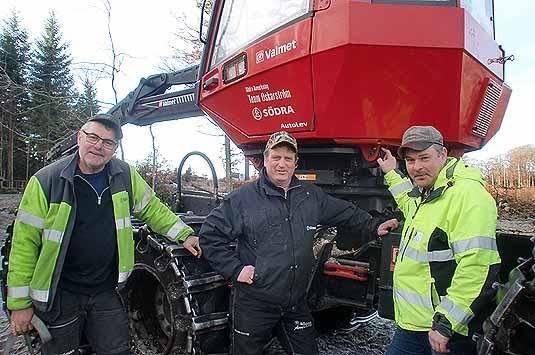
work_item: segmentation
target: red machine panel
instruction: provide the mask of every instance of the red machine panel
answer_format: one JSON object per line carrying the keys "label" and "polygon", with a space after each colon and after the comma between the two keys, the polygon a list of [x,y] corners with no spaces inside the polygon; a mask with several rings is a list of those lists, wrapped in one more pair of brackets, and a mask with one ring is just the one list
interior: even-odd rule
{"label": "red machine panel", "polygon": [[[501,53],[493,38],[463,8],[438,6],[421,6],[398,4],[378,4],[350,1],[331,1],[329,6],[266,37],[246,49],[248,70],[245,76],[231,83],[223,84],[201,94],[201,107],[216,119],[238,145],[242,147],[260,145],[271,132],[283,129],[294,132],[301,144],[327,142],[345,145],[398,145],[405,129],[412,125],[433,125],[442,132],[450,148],[458,152],[479,149],[495,134],[501,123],[511,91],[503,82],[503,66],[492,60],[500,57]],[[232,62],[234,57],[203,77],[203,83],[215,76],[220,77],[226,63]],[[285,49],[278,54],[278,47]]]}
{"label": "red machine panel", "polygon": [[[203,108],[214,114],[216,120],[224,126],[229,125],[246,137],[264,136],[280,130],[295,132],[310,131],[314,130],[314,107],[312,99],[312,82],[310,50],[310,36],[312,20],[308,18],[250,47],[245,51],[247,60],[247,74],[242,78],[227,84],[223,83],[222,73],[227,63],[231,63],[243,53],[226,61],[214,71],[205,76],[206,78],[219,77],[221,85],[209,91],[202,90],[201,97]],[[232,137],[240,143],[246,143],[243,139]]]}

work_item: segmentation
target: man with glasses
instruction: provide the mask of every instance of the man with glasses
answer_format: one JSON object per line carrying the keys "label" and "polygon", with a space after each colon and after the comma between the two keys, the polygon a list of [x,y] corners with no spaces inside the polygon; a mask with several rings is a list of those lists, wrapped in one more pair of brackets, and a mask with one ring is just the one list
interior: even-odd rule
{"label": "man with glasses", "polygon": [[122,135],[120,121],[108,115],[95,115],[83,126],[77,137],[78,151],[40,170],[29,180],[20,205],[14,227],[13,240],[9,263],[7,304],[11,312],[12,334],[32,330],[31,320],[34,312],[44,321],[53,337],[52,341],[44,345],[43,354],[73,354],[77,352],[81,336],[85,335],[97,354],[130,354],[127,316],[118,290],[124,286],[133,268],[134,258],[134,244],[130,218],[131,214],[147,223],[153,230],[176,242],[181,242],[194,255],[201,256],[197,237],[192,235],[193,230],[186,225],[157,198],[152,190],[133,167],[113,157]]}
{"label": "man with glasses", "polygon": [[[273,134],[267,142],[264,152],[264,167],[258,181],[246,185],[225,197],[221,205],[210,213],[201,229],[200,240],[206,258],[214,269],[233,282],[232,339],[233,355],[263,354],[263,348],[276,332],[281,343],[289,354],[302,354],[313,355],[318,353],[311,314],[307,304],[306,291],[314,260],[312,248],[317,225],[334,226],[343,225],[361,232],[367,236],[384,235],[399,224],[395,219],[384,222],[371,216],[351,203],[331,196],[315,185],[297,179],[294,174],[297,164],[297,142],[289,133],[282,131]],[[236,249],[230,248],[229,243],[236,240],[238,244]]]}
{"label": "man with glasses", "polygon": [[482,321],[492,312],[494,292],[491,285],[497,280],[500,264],[495,235],[497,216],[495,201],[487,191],[480,170],[464,165],[463,159],[448,157],[441,133],[432,126],[412,126],[405,131],[398,154],[405,162],[407,172],[412,181],[397,169],[397,161],[390,151],[384,149],[385,157],[378,160],[390,190],[405,218],[401,242],[394,269],[393,290],[396,322],[398,326],[387,355],[447,353],[455,355],[476,353],[476,347],[470,336],[481,330]]}

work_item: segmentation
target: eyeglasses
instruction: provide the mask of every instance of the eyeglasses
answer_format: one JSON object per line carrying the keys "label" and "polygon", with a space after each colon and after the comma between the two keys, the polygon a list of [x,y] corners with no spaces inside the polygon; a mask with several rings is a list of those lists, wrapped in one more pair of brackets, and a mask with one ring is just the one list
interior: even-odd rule
{"label": "eyeglasses", "polygon": [[87,132],[85,130],[81,130],[86,136],[87,141],[91,144],[96,144],[100,141],[102,141],[102,145],[104,149],[109,150],[114,150],[117,146],[118,143],[113,140],[109,139],[105,139],[96,134]]}

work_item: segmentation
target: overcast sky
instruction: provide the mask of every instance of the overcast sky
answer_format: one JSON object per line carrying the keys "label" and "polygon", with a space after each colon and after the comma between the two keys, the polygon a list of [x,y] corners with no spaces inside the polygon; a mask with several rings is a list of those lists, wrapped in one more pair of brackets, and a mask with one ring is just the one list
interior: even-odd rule
{"label": "overcast sky", "polygon": [[[503,153],[516,146],[535,143],[535,121],[533,105],[535,98],[535,0],[495,0],[496,33],[498,43],[503,45],[508,54],[514,54],[516,59],[506,65],[506,82],[514,89],[502,127],[495,138],[482,150],[471,155],[476,158],[485,158]],[[140,78],[161,72],[162,56],[170,55],[170,45],[176,40],[173,34],[176,30],[176,16],[186,12],[190,20],[196,21],[199,12],[195,7],[195,0],[164,0],[142,1],[111,0],[112,8],[112,33],[117,51],[128,54],[123,60],[120,72],[116,80],[119,100],[136,87]],[[50,10],[54,10],[62,27],[64,40],[68,42],[75,66],[81,62],[112,62],[103,3],[98,0],[0,0],[0,19],[6,19],[12,9],[19,10],[24,26],[29,29],[31,39],[41,36],[44,22]],[[191,150],[201,150],[208,154],[216,166],[218,173],[222,174],[221,151],[222,139],[199,135],[198,131],[209,131],[204,119],[189,119],[181,121],[161,123],[152,126],[156,135],[158,147],[166,159],[175,167],[184,155]],[[126,127],[124,141],[127,160],[132,161],[145,157],[151,151],[151,142],[148,128]],[[106,102],[113,102],[113,95],[109,80],[101,80],[98,85],[99,99]],[[75,75],[81,74],[74,70]]]}

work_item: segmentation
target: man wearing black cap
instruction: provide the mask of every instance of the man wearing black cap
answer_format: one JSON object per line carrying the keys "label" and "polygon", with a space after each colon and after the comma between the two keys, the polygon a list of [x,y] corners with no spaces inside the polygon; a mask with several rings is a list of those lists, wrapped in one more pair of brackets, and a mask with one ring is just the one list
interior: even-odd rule
{"label": "man wearing black cap", "polygon": [[412,126],[404,133],[398,155],[405,160],[406,168],[412,182],[397,168],[397,162],[389,150],[384,149],[386,156],[378,161],[390,190],[405,218],[401,240],[394,270],[393,292],[397,329],[387,354],[429,354],[433,352],[455,355],[476,353],[475,343],[471,339],[473,334],[481,331],[482,322],[491,313],[494,295],[492,284],[497,280],[500,264],[495,235],[497,215],[495,202],[487,191],[480,171],[465,165],[462,159],[448,157],[441,133],[432,126]]}
{"label": "man wearing black cap", "polygon": [[[343,225],[357,229],[369,235],[384,235],[399,224],[395,219],[382,223],[351,203],[331,197],[315,185],[297,180],[294,175],[297,163],[297,142],[289,133],[282,131],[273,134],[267,142],[264,153],[264,168],[261,172],[259,180],[244,186],[225,197],[222,204],[208,216],[200,231],[200,242],[206,258],[214,269],[233,282],[234,286],[232,320],[232,354],[263,354],[263,348],[271,338],[274,330],[288,353],[313,355],[318,353],[315,341],[312,319],[306,300],[306,291],[314,260],[312,245],[317,225]],[[236,249],[229,248],[229,243],[235,240],[239,243]]]}
{"label": "man wearing black cap", "polygon": [[134,168],[113,157],[122,133],[119,121],[108,115],[96,115],[83,125],[77,136],[78,151],[38,171],[28,182],[15,221],[9,264],[7,305],[11,312],[12,334],[32,330],[31,320],[34,312],[47,324],[53,339],[42,348],[42,354],[77,354],[81,335],[84,334],[97,354],[130,354],[127,315],[117,290],[124,286],[133,268],[134,246],[130,217],[134,215],[147,223],[155,231],[177,242],[184,242],[184,246],[193,254],[199,256],[198,238],[192,235],[193,230],[185,224],[160,201]]}

